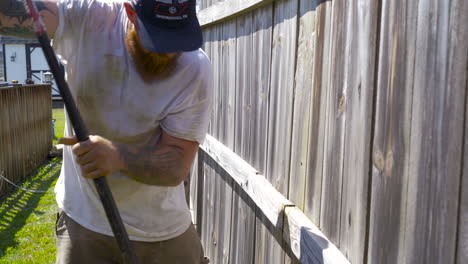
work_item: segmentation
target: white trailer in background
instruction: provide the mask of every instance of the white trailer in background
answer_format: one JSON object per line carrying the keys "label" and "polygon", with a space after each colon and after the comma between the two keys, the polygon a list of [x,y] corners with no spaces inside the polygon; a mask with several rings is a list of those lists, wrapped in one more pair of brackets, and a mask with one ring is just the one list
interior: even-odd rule
{"label": "white trailer in background", "polygon": [[[3,63],[4,81],[10,83],[17,80],[20,83],[26,83],[26,80],[32,80],[35,84],[46,82],[45,74],[49,72],[49,67],[37,40],[33,39],[21,39],[10,37],[0,36],[0,45],[2,46],[3,54]],[[59,97],[58,91],[54,82],[53,81],[52,94],[53,97]]]}

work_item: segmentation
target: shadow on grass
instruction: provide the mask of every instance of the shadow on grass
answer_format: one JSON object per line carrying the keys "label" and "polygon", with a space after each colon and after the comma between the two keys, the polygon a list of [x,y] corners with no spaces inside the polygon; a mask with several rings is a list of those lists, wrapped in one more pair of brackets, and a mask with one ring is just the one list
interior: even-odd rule
{"label": "shadow on grass", "polygon": [[[0,207],[0,258],[4,256],[6,250],[10,247],[15,247],[19,243],[15,240],[17,232],[21,230],[25,224],[29,216],[33,213],[41,198],[46,193],[33,193],[24,191],[19,189],[19,190],[8,198],[1,202]],[[23,188],[37,191],[48,190],[52,184],[59,176],[60,169],[53,173],[50,171],[59,166],[60,162],[49,161],[45,164],[47,167],[29,178],[33,179],[22,185]]]}

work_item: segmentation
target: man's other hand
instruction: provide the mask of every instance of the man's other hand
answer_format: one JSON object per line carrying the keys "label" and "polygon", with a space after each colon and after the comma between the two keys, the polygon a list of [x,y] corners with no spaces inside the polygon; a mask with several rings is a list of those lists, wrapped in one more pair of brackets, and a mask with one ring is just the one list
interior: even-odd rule
{"label": "man's other hand", "polygon": [[63,144],[68,146],[72,146],[73,153],[76,155],[76,162],[80,165],[83,177],[93,179],[105,176],[108,176],[122,169],[122,160],[117,145],[111,141],[99,136],[89,136],[89,140],[79,143],[76,137],[64,137],[58,140],[58,144]]}

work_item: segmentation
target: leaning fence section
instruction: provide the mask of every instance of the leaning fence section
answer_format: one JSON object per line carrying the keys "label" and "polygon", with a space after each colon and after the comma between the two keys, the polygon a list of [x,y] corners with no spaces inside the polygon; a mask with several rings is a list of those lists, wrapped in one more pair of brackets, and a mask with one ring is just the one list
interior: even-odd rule
{"label": "leaning fence section", "polygon": [[[248,180],[239,185],[224,171],[216,154],[206,156],[205,147],[197,166],[204,181],[192,180],[192,204],[201,233],[203,244],[214,263],[266,263],[270,264],[294,262],[294,241],[285,231],[297,232],[287,226],[288,212],[293,207],[302,211],[327,237],[322,244],[333,243],[353,263],[468,263],[468,244],[467,93],[468,35],[466,17],[468,2],[464,0],[441,1],[367,0],[202,0],[199,15],[206,43],[204,49],[212,60],[215,76],[215,100],[210,135],[248,163],[282,195],[289,200],[273,227],[265,224],[265,206],[252,206],[253,200],[244,196],[253,190]],[[325,255],[310,259],[311,263],[328,262]],[[273,197],[257,191],[264,196],[265,201]]]}
{"label": "leaning fence section", "polygon": [[[4,87],[0,87],[0,175],[14,183],[22,181],[41,163],[46,159],[52,144],[52,133],[51,129],[52,115],[51,89],[50,85],[24,85],[26,86]],[[5,180],[0,180],[0,196],[2,196],[14,187]]]}

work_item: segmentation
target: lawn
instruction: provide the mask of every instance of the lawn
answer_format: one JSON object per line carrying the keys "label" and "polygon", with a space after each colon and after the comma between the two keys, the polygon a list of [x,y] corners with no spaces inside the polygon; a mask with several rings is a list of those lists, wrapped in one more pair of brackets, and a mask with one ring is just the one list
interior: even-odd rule
{"label": "lawn", "polygon": [[59,109],[53,109],[53,119],[55,119],[55,139],[53,140],[53,144],[55,147],[57,140],[61,137],[63,137],[65,122],[65,116],[63,108]]}
{"label": "lawn", "polygon": [[[55,220],[58,209],[56,205],[53,189],[60,172],[61,162],[61,158],[53,158],[55,159],[45,161],[28,180],[20,184],[22,188],[40,192],[29,192],[19,189],[0,202],[0,264],[5,263],[39,263],[44,264],[51,263],[55,263]],[[63,136],[64,124],[64,113],[63,109],[53,109],[53,117],[55,120],[55,135],[57,139]]]}
{"label": "lawn", "polygon": [[54,263],[55,259],[55,233],[54,226],[57,210],[53,189],[60,172],[61,162],[61,158],[56,158],[45,162],[28,181],[24,182],[20,187],[35,191],[45,191],[45,193],[32,193],[19,189],[3,201],[0,205],[0,263]]}

